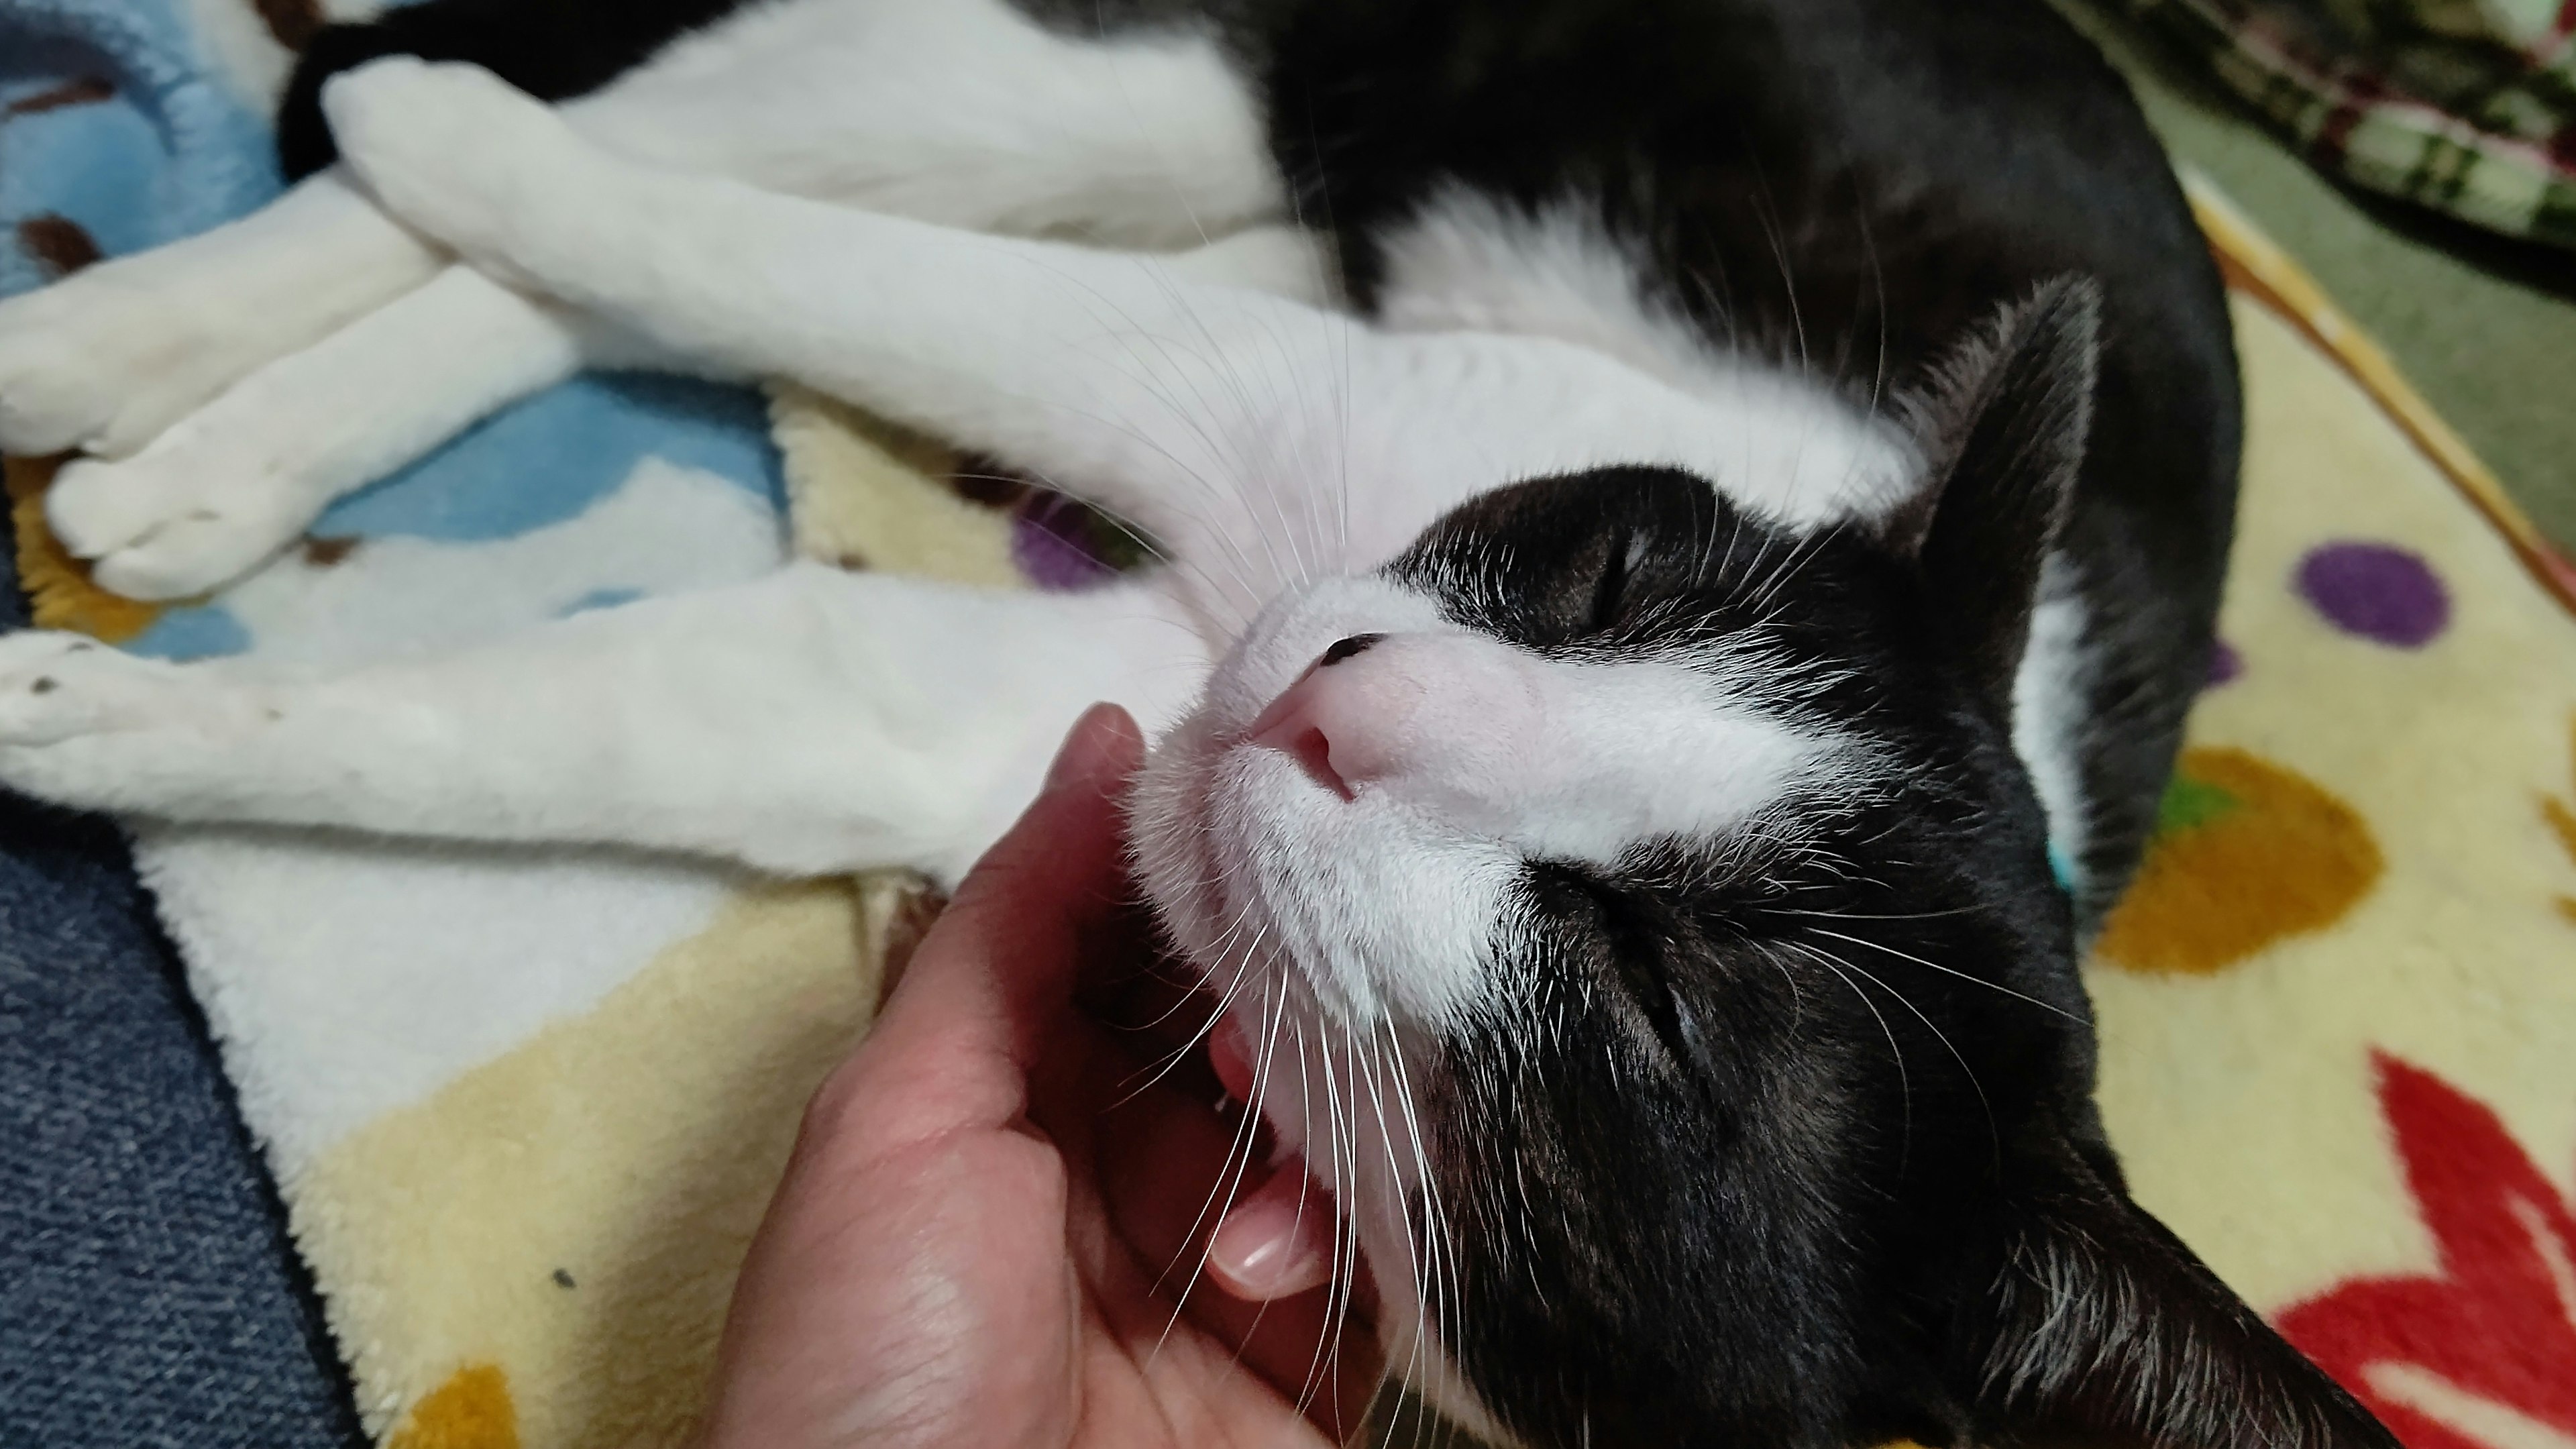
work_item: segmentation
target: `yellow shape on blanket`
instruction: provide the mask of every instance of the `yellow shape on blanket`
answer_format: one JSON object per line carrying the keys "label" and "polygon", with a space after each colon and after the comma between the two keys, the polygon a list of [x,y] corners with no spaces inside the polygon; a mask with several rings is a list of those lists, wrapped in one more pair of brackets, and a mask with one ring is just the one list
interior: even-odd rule
{"label": "yellow shape on blanket", "polygon": [[2207,973],[2235,964],[2282,937],[2329,928],[2365,895],[2384,869],[2382,855],[2362,818],[2334,795],[2298,774],[2243,750],[2205,747],[2186,751],[2166,796],[2163,825],[2128,892],[2108,919],[2095,948],[2107,960],[2139,971]]}
{"label": "yellow shape on blanket", "polygon": [[772,433],[782,452],[798,556],[847,567],[881,569],[954,583],[1013,588],[1025,586],[1012,557],[1010,515],[969,502],[941,481],[958,468],[954,452],[809,390],[779,382],[771,386]]}
{"label": "yellow shape on blanket", "polygon": [[896,877],[750,889],[583,1015],[554,1023],[512,1051],[455,1079],[428,1100],[377,1119],[325,1153],[287,1190],[298,1238],[328,1294],[331,1325],[353,1368],[371,1430],[436,1398],[459,1362],[507,1365],[519,1439],[529,1449],[633,1449],[678,1443],[696,1417],[734,1275],[794,1138],[804,1099],[855,1042],[878,1003],[878,963],[905,892]]}
{"label": "yellow shape on blanket", "polygon": [[495,1365],[477,1364],[462,1368],[418,1404],[400,1428],[386,1441],[385,1449],[520,1449],[516,1415],[505,1374]]}
{"label": "yellow shape on blanket", "polygon": [[10,501],[17,544],[17,566],[21,587],[31,600],[31,620],[36,627],[81,632],[111,644],[121,644],[141,634],[160,617],[160,607],[111,594],[91,582],[87,565],[71,556],[52,535],[45,521],[43,497],[63,459],[10,457],[0,461],[0,474]]}

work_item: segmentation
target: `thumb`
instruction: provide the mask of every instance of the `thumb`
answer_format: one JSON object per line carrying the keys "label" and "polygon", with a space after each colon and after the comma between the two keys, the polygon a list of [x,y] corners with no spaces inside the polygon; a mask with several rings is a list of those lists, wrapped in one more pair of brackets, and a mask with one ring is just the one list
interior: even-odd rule
{"label": "thumb", "polygon": [[1124,785],[1141,760],[1142,739],[1132,719],[1115,705],[1098,705],[1077,721],[1035,801],[971,871],[918,949],[870,1036],[825,1091],[833,1099],[856,1094],[871,1102],[862,1152],[890,1151],[946,1132],[1003,1126],[1024,1110],[1027,1073],[1055,1037],[1079,973],[1085,948],[1116,915],[1124,895],[1122,840]]}

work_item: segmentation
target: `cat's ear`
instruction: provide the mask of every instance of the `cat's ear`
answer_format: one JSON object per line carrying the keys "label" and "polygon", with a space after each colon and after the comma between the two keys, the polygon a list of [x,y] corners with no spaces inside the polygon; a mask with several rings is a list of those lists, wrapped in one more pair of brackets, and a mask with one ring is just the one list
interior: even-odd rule
{"label": "cat's ear", "polygon": [[2045,282],[2026,298],[2002,308],[1956,347],[1910,410],[1930,467],[1926,484],[1881,524],[1882,537],[1893,550],[1916,560],[1961,670],[2005,714],[2040,585],[2041,567],[2058,534],[2085,450],[2096,378],[2099,290],[2091,280],[2070,275]]}
{"label": "cat's ear", "polygon": [[2276,1334],[2165,1227],[2071,1154],[2003,1214],[2002,1234],[1976,1255],[1953,1320],[1953,1373],[1976,1422],[1972,1443],[1994,1446],[2081,1445],[2099,1449],[2399,1449],[2398,1441],[2353,1398]]}

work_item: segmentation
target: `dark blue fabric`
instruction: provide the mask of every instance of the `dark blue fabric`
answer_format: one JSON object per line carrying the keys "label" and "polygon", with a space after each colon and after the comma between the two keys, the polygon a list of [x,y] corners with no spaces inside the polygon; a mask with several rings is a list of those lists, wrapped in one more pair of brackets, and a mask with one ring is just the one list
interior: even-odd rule
{"label": "dark blue fabric", "polygon": [[[365,1443],[270,1187],[240,1125],[209,1042],[113,828],[0,795],[0,1447],[24,1449],[341,1449]],[[0,615],[11,628],[24,621],[14,578],[0,561]]]}

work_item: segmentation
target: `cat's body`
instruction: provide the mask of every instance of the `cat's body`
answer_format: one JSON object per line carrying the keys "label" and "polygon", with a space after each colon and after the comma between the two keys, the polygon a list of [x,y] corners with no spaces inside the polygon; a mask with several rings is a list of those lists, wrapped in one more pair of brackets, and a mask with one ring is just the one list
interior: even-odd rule
{"label": "cat's body", "polygon": [[[793,377],[1031,470],[1143,527],[1169,560],[1078,599],[996,595],[821,570],[584,617],[475,654],[290,682],[234,665],[155,666],[44,635],[0,646],[0,779],[65,802],[171,817],[684,848],[799,872],[905,863],[953,877],[1028,795],[1046,747],[1089,699],[1119,699],[1163,739],[1138,793],[1139,873],[1177,941],[1237,1004],[1268,1116],[1293,1140],[1327,1111],[1347,1128],[1306,1143],[1377,1269],[1398,1361],[1458,1412],[1531,1443],[1849,1442],[2077,1433],[2136,1443],[2387,1442],[2125,1198],[2091,1105],[2091,1032],[2073,949],[2135,861],[2206,653],[2232,508],[2238,415],[2224,307],[2179,196],[2118,81],[2036,2],[1717,0],[1416,5],[1299,0],[1015,10],[997,0],[438,4],[319,41],[281,123],[291,161],[347,157],[259,219],[0,308],[0,444],[126,455],[65,470],[51,514],[111,585],[181,594],[258,560],[327,502],[496,404],[588,362]],[[476,60],[563,106],[553,115],[474,70],[389,62],[325,92],[329,71],[385,52]],[[1001,232],[1168,250],[1160,260]],[[1292,222],[1331,229],[1327,269]]]}

